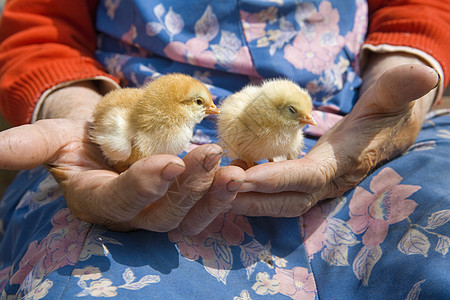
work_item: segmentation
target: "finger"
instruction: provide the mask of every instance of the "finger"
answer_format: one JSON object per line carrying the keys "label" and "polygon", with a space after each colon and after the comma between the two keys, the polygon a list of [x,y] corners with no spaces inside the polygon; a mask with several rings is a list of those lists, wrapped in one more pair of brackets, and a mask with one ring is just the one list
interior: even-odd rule
{"label": "finger", "polygon": [[213,180],[215,172],[220,166],[220,161],[223,154],[223,150],[220,146],[213,144],[207,144],[199,147],[188,153],[183,159],[186,165],[186,171],[181,176],[177,178],[177,184],[172,185],[168,192],[172,193],[171,201],[181,207],[185,205],[190,208],[195,204],[190,201],[196,202],[206,194]]}
{"label": "finger", "polygon": [[127,170],[119,175],[111,171],[88,171],[81,173],[75,173],[64,186],[66,188],[65,193],[68,206],[74,214],[85,221],[108,226],[117,230],[125,230],[134,227],[126,222],[132,220],[144,208],[162,197],[166,192],[176,177],[185,171],[184,163],[180,158],[170,155],[157,155],[138,161]]}
{"label": "finger", "polygon": [[284,191],[303,192],[313,192],[321,188],[325,183],[327,179],[322,171],[323,167],[323,163],[312,160],[305,156],[301,159],[260,164],[246,170],[246,180],[239,192],[251,192],[276,193]]}
{"label": "finger", "polygon": [[193,150],[187,154],[183,160],[187,169],[179,176],[178,176],[165,195],[154,203],[142,210],[132,222],[136,227],[149,230],[163,232],[171,230],[178,227],[180,223],[188,212],[207,192],[213,181],[215,172],[219,167],[221,157],[223,153],[222,149],[216,145],[211,144],[207,145],[203,145]]}
{"label": "finger", "polygon": [[313,205],[318,201],[313,195],[307,193],[293,192],[284,192],[272,194],[253,192],[248,193],[239,193],[232,205],[231,213],[239,215],[252,216],[288,217],[296,217],[301,215],[307,211]]}
{"label": "finger", "polygon": [[236,196],[239,189],[245,180],[246,176],[244,170],[238,167],[223,167],[217,171],[212,185],[207,195],[204,196],[187,214],[179,226],[180,231],[187,235],[196,235],[206,228],[219,214],[227,212],[231,209],[231,205]]}
{"label": "finger", "polygon": [[320,200],[337,197],[342,195],[348,190],[356,186],[358,182],[353,179],[351,175],[344,175],[331,180],[320,189],[313,193],[289,192],[283,192],[272,194],[268,194],[255,192],[245,193],[239,193],[235,200],[232,207],[231,212],[238,215],[255,216],[290,217],[296,217],[305,213]]}
{"label": "finger", "polygon": [[87,122],[66,120],[53,119],[51,120],[42,120],[32,124],[11,128],[0,133],[0,168],[16,170],[25,169],[31,169],[51,159],[57,151],[67,144],[74,141],[74,139],[79,139],[81,143],[83,141],[76,137],[84,137],[88,124]]}
{"label": "finger", "polygon": [[370,96],[372,93],[377,105],[375,107],[383,113],[389,112],[394,113],[402,111],[410,102],[420,98],[427,94],[437,86],[440,78],[437,72],[433,69],[424,65],[414,64],[405,64],[387,70],[377,81],[374,86],[374,88],[368,91],[369,95],[363,95],[363,97]]}

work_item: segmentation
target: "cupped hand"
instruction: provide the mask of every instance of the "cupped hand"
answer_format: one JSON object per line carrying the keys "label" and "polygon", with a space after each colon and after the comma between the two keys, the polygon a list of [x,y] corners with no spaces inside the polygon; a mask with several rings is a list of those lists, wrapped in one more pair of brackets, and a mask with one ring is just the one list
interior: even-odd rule
{"label": "cupped hand", "polygon": [[107,165],[97,145],[91,143],[87,137],[88,122],[80,120],[58,119],[46,119],[32,124],[13,128],[0,133],[0,169],[28,169],[44,164],[59,184],[65,196],[66,202],[73,214],[85,221],[106,226],[111,229],[123,231],[135,229],[144,229],[163,232],[176,228],[187,234],[194,234],[200,232],[220,213],[229,210],[238,190],[245,179],[245,172],[237,167],[218,168],[223,149],[216,145],[203,145],[193,150],[182,159],[171,155],[155,155],[139,161],[120,174]]}
{"label": "cupped hand", "polygon": [[233,203],[232,213],[254,216],[265,216],[288,217],[299,216],[320,200],[338,196],[356,185],[367,175],[369,171],[382,162],[397,156],[407,149],[415,140],[423,122],[424,112],[430,107],[422,103],[430,103],[430,98],[434,96],[430,93],[436,86],[440,76],[432,69],[422,64],[406,64],[391,68],[378,77],[364,92],[351,112],[319,139],[315,146],[301,159],[257,165],[247,170],[247,179],[241,188],[241,192]]}

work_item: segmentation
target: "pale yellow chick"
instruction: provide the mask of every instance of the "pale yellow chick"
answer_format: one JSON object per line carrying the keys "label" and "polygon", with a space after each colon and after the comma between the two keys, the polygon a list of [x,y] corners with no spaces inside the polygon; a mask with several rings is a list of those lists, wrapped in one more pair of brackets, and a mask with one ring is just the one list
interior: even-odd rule
{"label": "pale yellow chick", "polygon": [[176,73],[160,77],[141,88],[126,88],[112,91],[103,97],[96,107],[93,116],[94,120],[90,132],[91,141],[98,144],[111,165],[121,172],[136,161],[149,156],[159,154],[178,154],[188,146],[193,134],[194,126],[202,121],[206,114],[218,114],[219,110],[214,104],[210,93],[204,84],[190,76]]}
{"label": "pale yellow chick", "polygon": [[289,159],[297,158],[303,147],[303,133],[302,129],[306,124],[317,125],[311,114],[312,106],[312,101],[307,91],[301,88],[294,82],[284,79],[277,79],[264,81],[261,86],[248,85],[240,91],[226,98],[220,106],[221,113],[218,117],[218,130],[219,144],[227,151],[227,156],[233,159],[239,158],[245,161],[248,166],[253,166],[257,160],[267,159],[272,162],[275,157],[283,157]]}

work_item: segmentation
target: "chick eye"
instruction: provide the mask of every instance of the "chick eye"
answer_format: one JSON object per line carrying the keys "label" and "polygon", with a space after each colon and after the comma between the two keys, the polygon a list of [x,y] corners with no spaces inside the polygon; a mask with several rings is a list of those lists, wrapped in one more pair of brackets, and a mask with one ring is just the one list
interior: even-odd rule
{"label": "chick eye", "polygon": [[196,98],[195,101],[197,105],[203,105],[204,103],[204,102],[202,98]]}
{"label": "chick eye", "polygon": [[295,114],[297,114],[297,111],[294,107],[290,106],[289,105],[289,109],[288,107],[290,113]]}

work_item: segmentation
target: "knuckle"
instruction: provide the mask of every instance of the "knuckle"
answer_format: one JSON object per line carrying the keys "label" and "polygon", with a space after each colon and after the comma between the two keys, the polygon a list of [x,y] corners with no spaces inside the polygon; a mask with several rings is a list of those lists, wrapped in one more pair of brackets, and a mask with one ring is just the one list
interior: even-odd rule
{"label": "knuckle", "polygon": [[[149,183],[148,181],[140,178],[131,177],[127,177],[126,172],[124,172],[119,175],[117,185],[120,185],[123,189],[118,191],[118,195],[120,195],[124,198],[128,198],[130,200],[128,202],[136,203],[137,205],[141,205],[144,203],[152,202],[162,197],[166,193],[168,186],[168,182],[162,181],[154,181]],[[128,188],[132,182],[132,189]],[[126,188],[126,191],[122,190]]]}
{"label": "knuckle", "polygon": [[309,183],[310,189],[306,190],[303,191],[311,193],[322,190],[328,183],[334,179],[336,172],[336,168],[335,164],[328,161],[323,161],[325,162],[318,163],[314,171],[315,172],[308,172],[311,174],[310,179],[310,185]]}
{"label": "knuckle", "polygon": [[313,201],[313,196],[309,194],[300,195],[297,193],[283,193],[282,198],[280,202],[275,211],[275,217],[297,217],[301,215],[307,211],[312,205]]}
{"label": "knuckle", "polygon": [[192,177],[182,183],[179,189],[185,195],[189,198],[185,198],[187,199],[191,199],[194,201],[198,200],[204,196],[208,191],[212,183],[212,178],[207,177],[203,178],[196,178]]}
{"label": "knuckle", "polygon": [[[270,179],[267,181],[271,182],[275,182],[276,190],[280,192],[285,191],[304,192],[311,193],[315,192],[323,188],[326,184],[332,177],[335,172],[332,166],[327,163],[318,163],[313,166],[304,168],[298,168],[294,171],[288,170],[281,172],[284,176],[278,176],[272,180]],[[309,176],[305,176],[306,173]]]}
{"label": "knuckle", "polygon": [[321,200],[328,198],[334,198],[340,196],[346,192],[348,190],[355,186],[359,183],[359,179],[358,181],[352,179],[348,179],[345,175],[335,180],[331,181],[326,190],[321,196]]}
{"label": "knuckle", "polygon": [[315,178],[314,177],[316,188],[318,189],[322,189],[327,183],[331,181],[336,173],[336,169],[333,164],[327,163],[322,163],[318,165],[318,166]]}
{"label": "knuckle", "polygon": [[378,164],[379,160],[379,152],[376,150],[372,149],[368,149],[363,155],[362,159],[362,163],[361,163],[359,168],[359,172],[362,176],[363,177],[370,172],[371,168],[372,169]]}
{"label": "knuckle", "polygon": [[197,199],[193,198],[190,194],[185,194],[177,192],[168,192],[167,196],[168,204],[167,202],[168,207],[167,209],[173,217],[180,219],[182,219],[193,205],[196,203]]}
{"label": "knuckle", "polygon": [[297,199],[292,199],[287,195],[285,195],[282,200],[282,204],[280,207],[278,214],[278,216],[283,217],[293,217],[298,215],[298,210],[293,208],[299,208],[297,207],[296,207],[295,202],[299,203],[298,202],[300,201],[294,201]]}
{"label": "knuckle", "polygon": [[272,203],[260,202],[256,201],[252,201],[249,203],[247,203],[245,210],[249,216],[269,216],[268,212],[274,211],[273,210]]}
{"label": "knuckle", "polygon": [[322,191],[319,196],[319,201],[327,198],[333,198],[341,196],[346,192],[360,183],[364,177],[356,174],[345,174],[329,182],[329,183]]}
{"label": "knuckle", "polygon": [[[278,191],[282,191],[294,189],[298,188],[294,186],[293,186],[296,182],[296,175],[290,172],[283,172],[284,176],[277,176],[275,177],[273,182],[275,183],[276,189]],[[269,182],[272,181],[269,178]]]}

